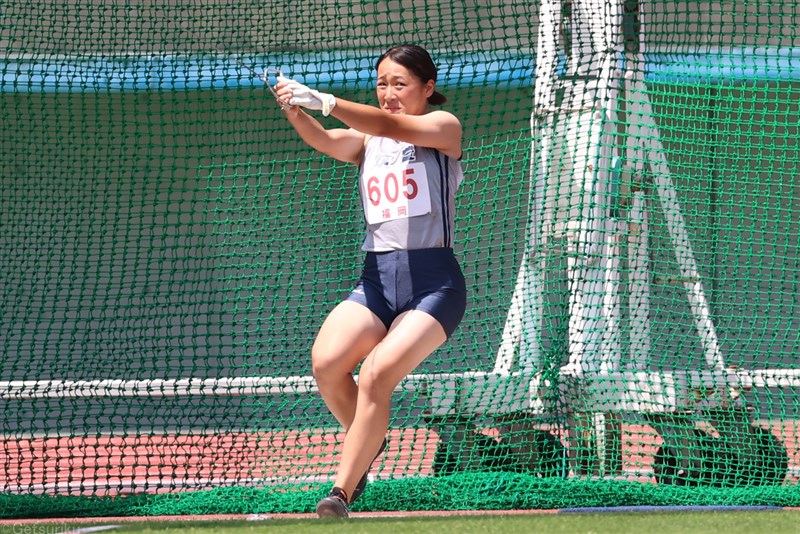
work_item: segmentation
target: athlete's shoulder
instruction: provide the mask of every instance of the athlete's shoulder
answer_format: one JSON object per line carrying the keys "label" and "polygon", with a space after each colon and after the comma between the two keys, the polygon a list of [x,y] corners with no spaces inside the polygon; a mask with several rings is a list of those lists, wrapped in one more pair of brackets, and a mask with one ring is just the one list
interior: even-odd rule
{"label": "athlete's shoulder", "polygon": [[424,115],[425,117],[432,118],[438,120],[448,121],[452,121],[456,122],[460,124],[460,121],[457,116],[450,112],[449,111],[437,109],[438,110],[433,110]]}

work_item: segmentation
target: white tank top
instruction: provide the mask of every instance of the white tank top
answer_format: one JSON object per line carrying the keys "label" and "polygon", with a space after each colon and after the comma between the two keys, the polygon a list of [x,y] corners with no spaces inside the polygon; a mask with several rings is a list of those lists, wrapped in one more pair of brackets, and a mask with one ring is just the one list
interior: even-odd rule
{"label": "white tank top", "polygon": [[463,178],[463,172],[460,161],[451,158],[434,149],[414,145],[382,137],[371,137],[366,143],[364,156],[359,169],[359,183],[366,224],[366,236],[362,249],[375,252],[444,247],[452,247],[454,235],[455,193]]}

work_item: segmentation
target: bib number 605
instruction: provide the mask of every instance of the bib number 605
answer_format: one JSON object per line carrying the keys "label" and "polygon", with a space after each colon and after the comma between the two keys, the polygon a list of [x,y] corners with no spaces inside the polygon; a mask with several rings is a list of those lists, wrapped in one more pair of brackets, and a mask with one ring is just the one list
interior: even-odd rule
{"label": "bib number 605", "polygon": [[375,176],[370,177],[367,182],[367,190],[369,201],[375,206],[379,206],[384,199],[390,203],[395,203],[401,195],[408,200],[413,200],[417,195],[419,191],[419,187],[415,179],[410,176],[414,174],[414,168],[407,168],[402,171],[400,179],[393,171],[386,174],[381,187],[381,180]]}
{"label": "bib number 605", "polygon": [[374,224],[396,219],[413,217],[430,213],[431,209],[431,203],[427,172],[424,164],[420,162],[415,162],[405,165],[388,168],[375,169],[365,175],[370,177],[361,184],[366,218],[369,224]]}

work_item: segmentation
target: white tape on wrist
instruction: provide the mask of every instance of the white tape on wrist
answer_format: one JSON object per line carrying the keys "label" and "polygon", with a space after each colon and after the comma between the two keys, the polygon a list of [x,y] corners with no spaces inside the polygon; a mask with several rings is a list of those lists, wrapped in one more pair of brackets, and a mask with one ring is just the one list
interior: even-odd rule
{"label": "white tape on wrist", "polygon": [[321,93],[320,95],[322,104],[322,108],[321,111],[324,117],[330,115],[336,104],[336,100],[334,96],[330,94]]}

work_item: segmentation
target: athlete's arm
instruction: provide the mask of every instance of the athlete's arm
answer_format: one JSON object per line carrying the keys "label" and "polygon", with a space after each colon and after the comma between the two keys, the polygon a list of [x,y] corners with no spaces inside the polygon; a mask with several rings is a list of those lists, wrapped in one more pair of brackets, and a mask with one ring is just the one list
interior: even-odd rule
{"label": "athlete's arm", "polygon": [[330,114],[357,131],[370,135],[390,138],[420,146],[437,149],[446,155],[455,158],[460,158],[462,154],[462,126],[459,120],[449,112],[438,110],[422,115],[391,114],[373,106],[361,104],[337,98],[335,106]]}
{"label": "athlete's arm", "polygon": [[[455,158],[460,158],[462,154],[462,127],[460,121],[450,113],[439,110],[422,115],[391,114],[379,108],[336,98],[329,94],[317,92],[293,80],[281,78],[275,88],[279,99],[311,109],[322,110],[324,115],[331,114],[355,131],[374,136],[387,137],[420,146],[438,149],[446,155]],[[293,124],[307,142],[321,151],[326,144],[324,128],[309,116],[304,113],[292,121],[291,112],[287,112]],[[311,125],[315,125],[318,131],[314,131]],[[336,157],[346,162],[351,160]],[[289,110],[300,110],[295,106]],[[338,151],[340,147],[331,148]]]}
{"label": "athlete's arm", "polygon": [[364,149],[365,135],[353,129],[325,129],[320,123],[297,106],[293,106],[284,110],[287,118],[303,140],[310,146],[320,152],[340,161],[359,165]]}

